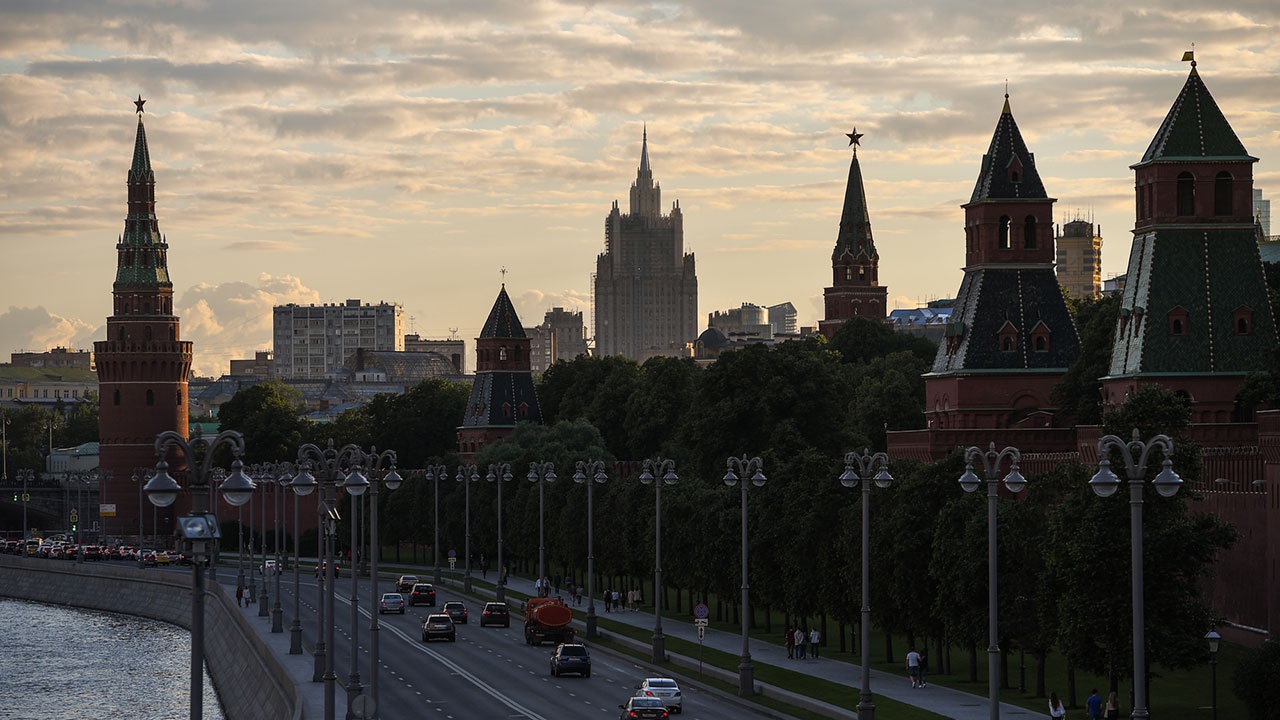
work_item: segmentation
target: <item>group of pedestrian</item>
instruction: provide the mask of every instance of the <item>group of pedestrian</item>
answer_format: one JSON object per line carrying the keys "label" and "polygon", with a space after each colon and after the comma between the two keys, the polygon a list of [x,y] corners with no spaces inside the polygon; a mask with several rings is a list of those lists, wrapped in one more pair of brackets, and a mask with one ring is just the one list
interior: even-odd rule
{"label": "group of pedestrian", "polygon": [[819,648],[821,640],[821,634],[816,626],[808,629],[800,626],[786,628],[784,635],[788,658],[802,660],[806,658],[806,651],[815,659],[819,658]]}
{"label": "group of pedestrian", "polygon": [[[1120,717],[1117,693],[1112,691],[1104,703],[1098,691],[1095,687],[1085,702],[1087,720],[1116,720]],[[1053,720],[1060,720],[1066,717],[1066,709],[1056,692],[1051,692],[1049,702],[1049,717]]]}
{"label": "group of pedestrian", "polygon": [[548,597],[551,591],[552,584],[550,578],[544,576],[535,580],[535,590],[538,597],[543,598]]}
{"label": "group of pedestrian", "polygon": [[603,591],[603,597],[606,613],[615,610],[623,611],[628,610],[637,611],[643,603],[642,591],[638,588],[624,592],[609,588]]}
{"label": "group of pedestrian", "polygon": [[912,684],[912,688],[915,689],[927,687],[927,680],[926,676],[927,668],[927,658],[926,654],[917,651],[914,645],[911,645],[906,656],[906,663],[908,674]]}

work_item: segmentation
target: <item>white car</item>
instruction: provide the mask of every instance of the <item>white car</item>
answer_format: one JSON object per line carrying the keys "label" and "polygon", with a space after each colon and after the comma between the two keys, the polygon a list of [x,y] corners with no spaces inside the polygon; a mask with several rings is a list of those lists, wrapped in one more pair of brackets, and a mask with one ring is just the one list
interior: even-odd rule
{"label": "white car", "polygon": [[265,561],[259,568],[260,574],[266,575],[269,574],[277,574],[281,572],[278,562],[270,559]]}
{"label": "white car", "polygon": [[679,687],[675,680],[668,678],[645,678],[636,688],[635,697],[652,697],[660,699],[668,710],[675,713],[682,713],[682,695]]}

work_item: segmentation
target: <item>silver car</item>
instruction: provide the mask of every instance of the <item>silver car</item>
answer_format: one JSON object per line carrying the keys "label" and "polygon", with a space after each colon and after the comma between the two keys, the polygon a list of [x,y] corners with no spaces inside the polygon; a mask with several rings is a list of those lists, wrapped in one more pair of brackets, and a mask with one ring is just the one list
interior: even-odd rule
{"label": "silver car", "polygon": [[682,713],[682,695],[679,687],[675,680],[668,678],[645,678],[636,688],[635,697],[652,697],[660,699],[666,708],[675,713]]}

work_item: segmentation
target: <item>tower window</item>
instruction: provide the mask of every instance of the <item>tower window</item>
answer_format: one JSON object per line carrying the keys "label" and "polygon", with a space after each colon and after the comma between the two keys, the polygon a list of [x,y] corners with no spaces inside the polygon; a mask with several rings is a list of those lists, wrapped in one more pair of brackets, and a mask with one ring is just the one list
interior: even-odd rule
{"label": "tower window", "polygon": [[1233,314],[1233,324],[1236,335],[1252,335],[1252,310],[1247,306],[1242,305],[1235,310]]}
{"label": "tower window", "polygon": [[1037,229],[1036,220],[1033,215],[1027,215],[1024,220],[1024,249],[1032,250],[1036,249],[1037,244],[1036,237]]}
{"label": "tower window", "polygon": [[505,346],[501,346],[499,349],[499,361],[507,361],[507,350]]}
{"label": "tower window", "polygon": [[1214,211],[1216,216],[1228,216],[1232,214],[1233,206],[1233,179],[1230,173],[1224,171],[1216,174],[1214,190]]}
{"label": "tower window", "polygon": [[113,391],[113,404],[117,406],[121,404],[121,394],[118,388]]}
{"label": "tower window", "polygon": [[1177,216],[1191,216],[1195,215],[1195,180],[1193,175],[1188,172],[1182,172],[1177,179]]}
{"label": "tower window", "polygon": [[155,398],[154,397],[154,390],[148,389],[146,392],[146,396],[145,401],[147,406],[153,406]]}
{"label": "tower window", "polygon": [[998,249],[1010,249],[1010,218],[1007,216],[1000,216],[998,223]]}
{"label": "tower window", "polygon": [[1188,334],[1189,322],[1189,312],[1180,306],[1176,306],[1168,312],[1168,331],[1170,336],[1185,336]]}

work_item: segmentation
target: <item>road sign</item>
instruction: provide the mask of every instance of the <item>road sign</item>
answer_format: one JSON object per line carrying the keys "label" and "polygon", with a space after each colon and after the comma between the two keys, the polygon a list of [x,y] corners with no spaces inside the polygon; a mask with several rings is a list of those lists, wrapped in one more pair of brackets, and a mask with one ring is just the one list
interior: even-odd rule
{"label": "road sign", "polygon": [[707,627],[709,621],[705,618],[695,618],[694,623],[697,627],[701,629]]}
{"label": "road sign", "polygon": [[116,517],[116,505],[112,503],[110,504],[100,504],[99,516],[103,517]]}
{"label": "road sign", "polygon": [[78,510],[74,508],[70,512],[70,522],[74,523],[78,522]]}
{"label": "road sign", "polygon": [[703,625],[699,625],[697,629],[699,641],[701,642],[705,637],[706,627]]}
{"label": "road sign", "polygon": [[705,618],[709,617],[709,607],[705,604],[701,603],[696,605],[693,611],[695,618]]}
{"label": "road sign", "polygon": [[457,561],[456,557],[450,556],[448,559],[450,569],[452,570],[456,568],[456,561]]}
{"label": "road sign", "polygon": [[456,550],[452,549],[451,549],[447,551],[447,556],[452,559],[452,558],[456,558],[457,554]]}

